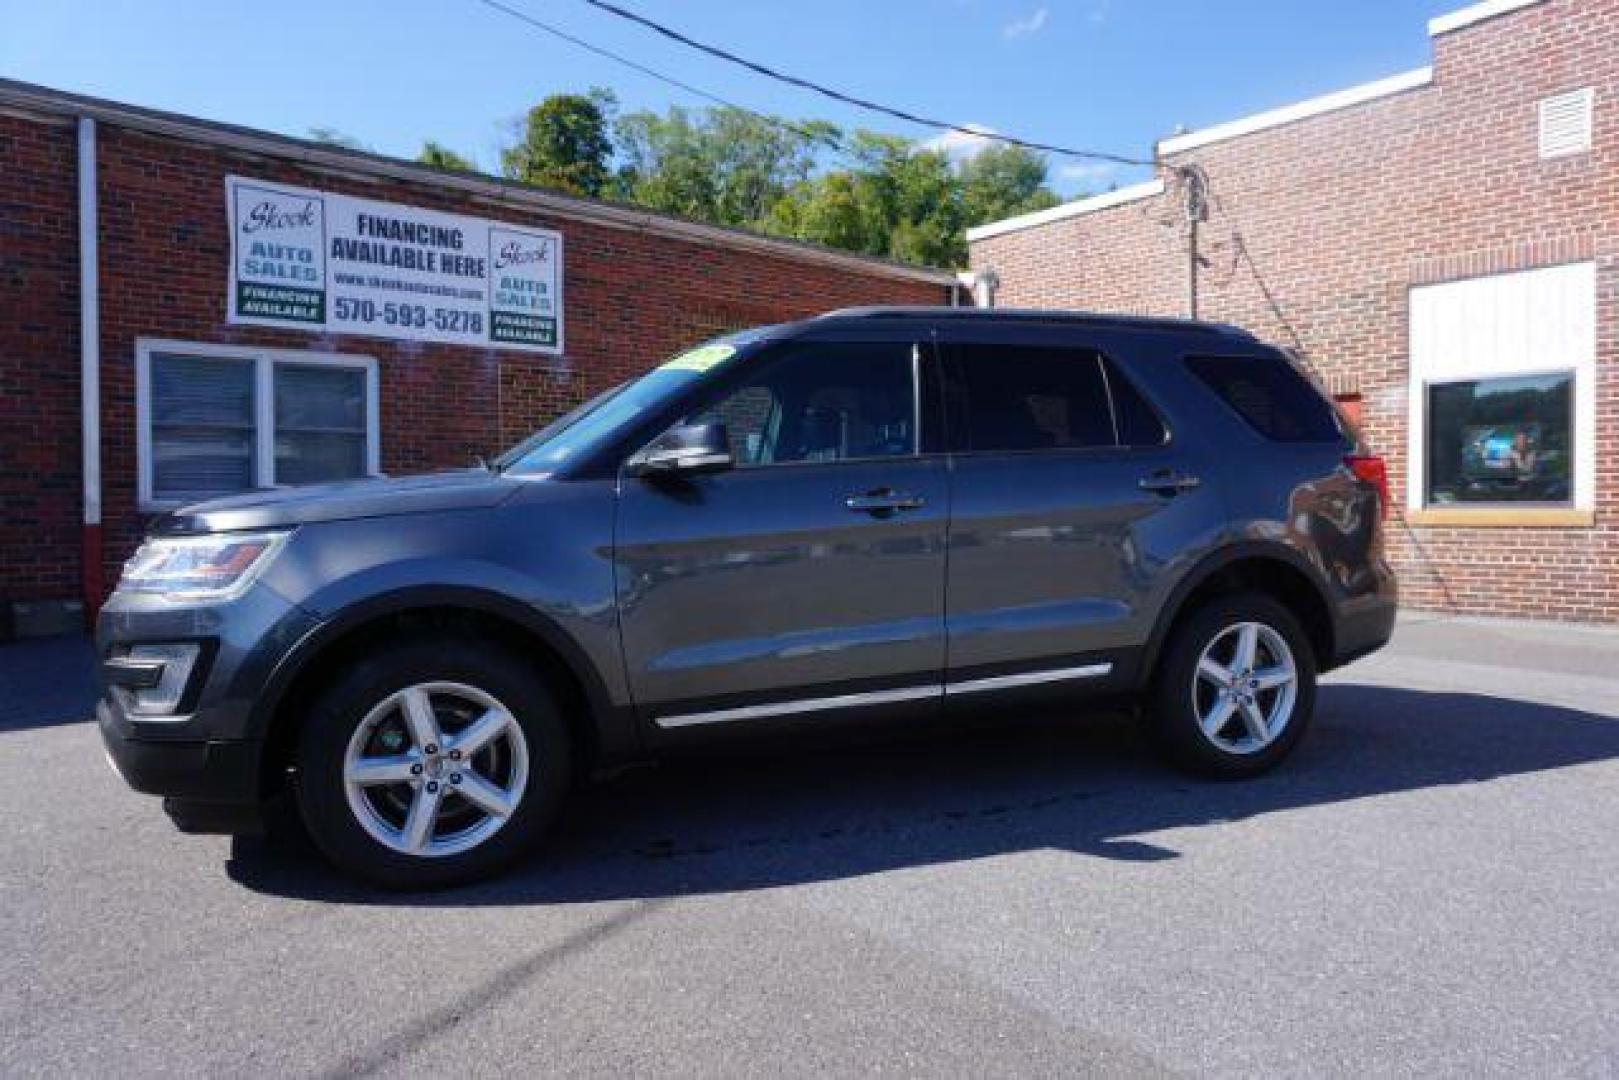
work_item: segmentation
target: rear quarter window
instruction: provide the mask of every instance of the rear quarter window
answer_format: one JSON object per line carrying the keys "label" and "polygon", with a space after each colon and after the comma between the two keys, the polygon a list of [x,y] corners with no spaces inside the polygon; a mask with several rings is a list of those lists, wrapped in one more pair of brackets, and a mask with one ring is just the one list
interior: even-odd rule
{"label": "rear quarter window", "polygon": [[1332,406],[1290,362],[1278,356],[1253,356],[1249,357],[1193,357],[1185,361],[1190,371],[1257,432],[1272,441],[1288,443],[1340,443],[1344,436]]}

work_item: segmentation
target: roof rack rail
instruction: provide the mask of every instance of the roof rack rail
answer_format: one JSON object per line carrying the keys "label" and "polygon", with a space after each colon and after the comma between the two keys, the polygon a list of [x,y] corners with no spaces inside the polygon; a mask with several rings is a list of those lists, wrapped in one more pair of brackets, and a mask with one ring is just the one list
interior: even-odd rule
{"label": "roof rack rail", "polygon": [[931,306],[878,305],[843,308],[823,313],[817,319],[877,319],[994,320],[1070,323],[1101,327],[1184,330],[1252,339],[1255,335],[1240,327],[1223,323],[1164,316],[1150,316],[1068,310]]}

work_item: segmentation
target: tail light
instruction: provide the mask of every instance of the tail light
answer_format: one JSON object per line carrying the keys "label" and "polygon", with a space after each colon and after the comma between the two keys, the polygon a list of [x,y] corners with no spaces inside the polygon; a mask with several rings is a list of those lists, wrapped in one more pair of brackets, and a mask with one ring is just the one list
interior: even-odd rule
{"label": "tail light", "polygon": [[1386,463],[1382,457],[1374,455],[1349,455],[1344,458],[1344,464],[1358,479],[1375,487],[1379,497],[1382,516],[1387,518],[1391,501]]}

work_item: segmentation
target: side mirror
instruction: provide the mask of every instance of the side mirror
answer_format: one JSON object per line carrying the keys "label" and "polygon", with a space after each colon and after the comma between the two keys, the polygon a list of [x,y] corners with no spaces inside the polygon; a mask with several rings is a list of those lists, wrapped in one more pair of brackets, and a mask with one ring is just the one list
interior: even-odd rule
{"label": "side mirror", "polygon": [[721,424],[692,424],[674,428],[632,457],[625,465],[629,475],[646,477],[669,476],[687,476],[726,470],[733,466],[726,427]]}

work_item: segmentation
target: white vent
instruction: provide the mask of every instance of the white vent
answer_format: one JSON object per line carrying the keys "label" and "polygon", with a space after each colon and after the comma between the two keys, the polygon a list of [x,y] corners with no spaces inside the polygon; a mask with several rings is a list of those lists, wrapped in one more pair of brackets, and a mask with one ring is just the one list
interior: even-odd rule
{"label": "white vent", "polygon": [[1591,148],[1592,118],[1594,94],[1590,87],[1542,100],[1539,104],[1539,153],[1541,158],[1551,158],[1584,152]]}

